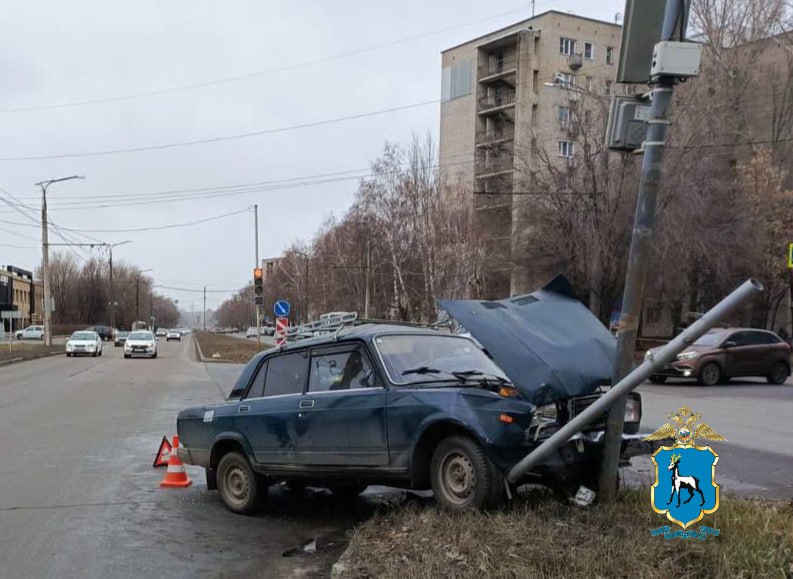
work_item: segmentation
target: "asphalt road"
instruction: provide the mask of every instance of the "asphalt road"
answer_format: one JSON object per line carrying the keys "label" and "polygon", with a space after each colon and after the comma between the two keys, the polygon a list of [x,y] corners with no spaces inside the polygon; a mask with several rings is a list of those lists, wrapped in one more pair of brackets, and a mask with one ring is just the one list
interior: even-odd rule
{"label": "asphalt road", "polygon": [[[672,381],[662,385],[645,384],[639,387],[643,400],[642,430],[651,432],[670,420],[667,416],[685,405],[702,415],[702,421],[727,438],[726,442],[714,442],[698,439],[696,444],[712,446],[719,455],[716,477],[724,492],[732,492],[742,495],[793,499],[793,380],[789,379],[785,385],[770,385],[763,379],[732,379],[726,384],[710,387],[699,386],[693,381]],[[643,473],[648,480],[654,480],[653,468],[649,460],[634,460],[635,468]]]}
{"label": "asphalt road", "polygon": [[[4,579],[64,577],[95,578],[157,576],[190,577],[276,577],[325,569],[342,548],[344,530],[372,513],[377,501],[368,499],[345,503],[320,490],[299,495],[274,492],[267,513],[256,517],[242,517],[225,511],[216,493],[206,491],[202,469],[187,467],[194,484],[186,489],[159,489],[164,470],[150,466],[163,435],[174,434],[176,413],[189,405],[223,400],[222,390],[200,363],[192,361],[191,344],[160,341],[160,358],[124,360],[120,348],[107,347],[102,358],[48,358],[3,367],[0,380],[0,574]],[[319,553],[285,558],[282,553],[318,538]]]}

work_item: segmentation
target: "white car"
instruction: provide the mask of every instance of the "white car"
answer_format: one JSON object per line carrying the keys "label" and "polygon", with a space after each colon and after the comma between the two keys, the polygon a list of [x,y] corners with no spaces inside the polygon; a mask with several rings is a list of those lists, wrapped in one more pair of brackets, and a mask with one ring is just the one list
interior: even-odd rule
{"label": "white car", "polygon": [[44,340],[44,327],[40,325],[33,325],[28,327],[23,330],[17,331],[15,335],[17,339],[27,339]]}
{"label": "white car", "polygon": [[174,340],[181,341],[181,336],[182,336],[181,332],[177,329],[169,329],[166,336],[166,341],[169,341]]}
{"label": "white car", "polygon": [[94,331],[78,331],[73,333],[67,341],[65,346],[67,358],[83,354],[94,356],[101,356],[103,351],[102,340],[98,333]]}
{"label": "white car", "polygon": [[135,356],[144,356],[152,358],[157,358],[158,354],[157,340],[151,331],[135,331],[130,333],[124,345],[124,357],[129,358]]}
{"label": "white car", "polygon": [[248,327],[246,333],[246,338],[255,338],[257,335],[257,328],[255,327]]}

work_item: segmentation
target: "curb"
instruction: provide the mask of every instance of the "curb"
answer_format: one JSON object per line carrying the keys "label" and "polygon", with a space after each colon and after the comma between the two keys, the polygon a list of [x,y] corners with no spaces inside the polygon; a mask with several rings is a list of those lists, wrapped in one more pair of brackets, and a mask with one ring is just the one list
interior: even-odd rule
{"label": "curb", "polygon": [[200,346],[199,341],[193,334],[193,339],[199,359],[203,363],[231,363],[231,360],[208,358],[204,357]]}
{"label": "curb", "polygon": [[50,352],[28,357],[18,357],[6,360],[0,361],[0,366],[10,365],[11,364],[26,361],[32,361],[37,359],[44,358],[52,356],[60,356],[64,355],[64,352]]}

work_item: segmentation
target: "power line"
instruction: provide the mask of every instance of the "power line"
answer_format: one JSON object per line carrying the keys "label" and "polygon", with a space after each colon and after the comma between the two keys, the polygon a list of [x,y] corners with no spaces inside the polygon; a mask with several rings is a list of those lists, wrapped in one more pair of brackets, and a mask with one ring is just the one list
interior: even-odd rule
{"label": "power line", "polygon": [[387,114],[421,107],[439,103],[438,99],[420,102],[362,113],[289,126],[208,138],[146,146],[104,150],[91,152],[32,155],[16,157],[0,157],[0,161],[25,161],[91,157],[169,149],[228,141],[279,133],[332,124]]}
{"label": "power line", "polygon": [[[483,22],[526,11],[526,7],[494,15],[484,18],[391,41],[325,57],[274,68],[262,70],[224,78],[161,89],[108,97],[69,102],[15,107],[0,109],[0,113],[9,113],[50,110],[124,101],[194,90],[224,84],[239,82],[268,75],[302,68],[341,59],[406,43],[466,27]],[[544,0],[547,3],[555,0]]]}

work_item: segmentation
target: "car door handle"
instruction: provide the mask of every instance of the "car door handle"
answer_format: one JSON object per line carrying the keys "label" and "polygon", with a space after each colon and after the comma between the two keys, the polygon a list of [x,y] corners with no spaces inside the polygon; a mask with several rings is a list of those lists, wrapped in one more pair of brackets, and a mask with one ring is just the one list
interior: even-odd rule
{"label": "car door handle", "polygon": [[239,412],[246,412],[250,411],[250,406],[248,405],[241,405],[239,408]]}
{"label": "car door handle", "polygon": [[307,400],[301,400],[299,403],[299,407],[300,409],[313,408],[314,406],[314,401],[313,399],[309,399]]}

